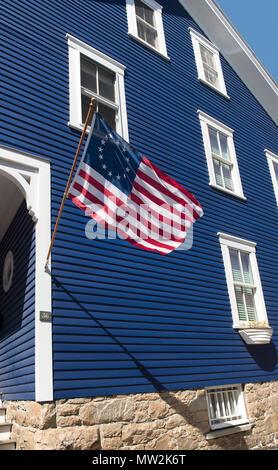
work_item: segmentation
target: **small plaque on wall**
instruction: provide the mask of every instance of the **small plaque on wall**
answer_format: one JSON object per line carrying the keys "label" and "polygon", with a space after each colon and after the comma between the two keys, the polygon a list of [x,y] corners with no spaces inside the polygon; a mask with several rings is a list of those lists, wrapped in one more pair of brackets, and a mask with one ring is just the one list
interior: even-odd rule
{"label": "small plaque on wall", "polygon": [[40,311],[40,321],[42,322],[46,322],[50,323],[52,320],[52,313],[47,311]]}

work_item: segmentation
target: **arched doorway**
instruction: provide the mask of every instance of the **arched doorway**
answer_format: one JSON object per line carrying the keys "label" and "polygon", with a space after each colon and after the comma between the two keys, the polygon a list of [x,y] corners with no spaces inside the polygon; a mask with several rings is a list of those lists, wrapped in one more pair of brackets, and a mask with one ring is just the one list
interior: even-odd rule
{"label": "arched doorway", "polygon": [[46,256],[50,241],[50,165],[48,161],[25,153],[4,147],[0,147],[0,390],[4,399],[48,401],[52,399],[52,330],[50,322],[41,321],[42,312],[51,312],[51,282],[50,273],[44,270]]}
{"label": "arched doorway", "polygon": [[34,400],[35,392],[35,331],[34,327],[35,319],[35,224],[27,209],[24,193],[6,171],[0,171],[0,389],[3,394],[7,393],[11,399],[19,394]]}

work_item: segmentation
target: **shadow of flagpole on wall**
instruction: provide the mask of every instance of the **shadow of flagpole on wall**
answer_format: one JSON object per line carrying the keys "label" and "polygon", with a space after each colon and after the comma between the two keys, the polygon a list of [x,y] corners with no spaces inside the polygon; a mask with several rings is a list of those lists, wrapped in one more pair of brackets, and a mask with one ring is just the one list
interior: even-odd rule
{"label": "shadow of flagpole on wall", "polygon": [[109,336],[135,364],[137,368],[148,381],[153,385],[154,389],[158,391],[158,392],[167,390],[146,368],[128,349],[125,345],[123,345],[119,339],[109,331],[109,329],[103,325],[100,320],[95,317],[80,301],[76,299],[72,293],[68,291],[68,290],[57,278],[57,277],[52,274],[52,278],[57,287],[64,290],[65,294],[73,300],[75,304],[79,306],[82,310],[84,312]]}

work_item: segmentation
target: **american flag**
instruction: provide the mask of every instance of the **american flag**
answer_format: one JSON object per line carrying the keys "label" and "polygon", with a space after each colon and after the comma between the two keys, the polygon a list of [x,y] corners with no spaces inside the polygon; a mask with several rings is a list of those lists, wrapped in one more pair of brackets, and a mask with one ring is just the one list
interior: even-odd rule
{"label": "american flag", "polygon": [[97,112],[94,118],[81,161],[69,190],[68,197],[71,201],[88,215],[107,228],[117,231],[120,237],[141,248],[165,254],[172,252],[182,244],[189,229],[195,221],[203,215],[202,207],[193,195],[152,163],[140,153],[135,150],[112,129],[106,123]]}

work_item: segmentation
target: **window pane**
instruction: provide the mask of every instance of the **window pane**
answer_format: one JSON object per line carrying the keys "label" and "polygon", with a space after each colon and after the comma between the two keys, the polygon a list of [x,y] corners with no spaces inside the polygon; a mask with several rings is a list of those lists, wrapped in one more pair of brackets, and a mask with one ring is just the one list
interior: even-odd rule
{"label": "window pane", "polygon": [[100,103],[98,103],[98,111],[99,113],[110,127],[115,130],[116,126],[116,111],[113,109]]}
{"label": "window pane", "polygon": [[209,128],[209,133],[211,148],[212,153],[213,153],[219,156],[221,155],[218,142],[217,133],[216,131],[211,128]]}
{"label": "window pane", "polygon": [[221,148],[221,154],[222,158],[226,159],[230,161],[230,155],[228,145],[228,140],[226,136],[220,133],[219,132],[219,136]]}
{"label": "window pane", "polygon": [[214,393],[210,393],[209,395],[210,403],[211,406],[210,407],[211,418],[212,420],[216,420],[219,417],[217,411],[217,407],[215,399],[215,395]]}
{"label": "window pane", "polygon": [[[116,126],[115,118],[116,118],[116,111],[110,108],[109,107],[97,102],[96,109],[99,113],[102,116],[109,126],[115,130]],[[82,109],[82,123],[84,123],[88,112],[90,101],[91,103],[91,97],[88,96],[84,94],[81,95]],[[89,120],[89,125],[91,124],[92,118],[92,116],[90,122]]]}
{"label": "window pane", "polygon": [[97,92],[96,77],[96,71],[97,67],[95,63],[93,61],[82,55],[81,56],[81,86],[88,89],[93,92]]}
{"label": "window pane", "polygon": [[245,307],[244,299],[243,294],[243,288],[239,286],[235,286],[235,292],[237,307],[239,320],[242,321],[246,321],[247,319],[247,315]]}
{"label": "window pane", "polygon": [[276,176],[277,185],[278,183],[278,164],[274,163],[273,162],[274,167],[274,171]]}
{"label": "window pane", "polygon": [[115,101],[115,95],[114,91],[115,83],[115,74],[106,69],[100,67],[98,68],[99,90],[99,95],[100,95],[111,101]]}
{"label": "window pane", "polygon": [[137,20],[138,36],[149,44],[154,47],[156,47],[156,43],[157,35],[156,31],[152,30],[145,25],[139,20]]}
{"label": "window pane", "polygon": [[217,72],[216,72],[209,68],[205,65],[204,68],[205,80],[206,78],[207,82],[216,87],[218,87],[218,76]]}
{"label": "window pane", "polygon": [[[82,116],[82,123],[86,123],[85,122],[89,108],[90,103],[91,101],[91,97],[84,94],[81,94],[81,98]],[[91,124],[92,116],[88,124],[90,125]]]}
{"label": "window pane", "polygon": [[232,270],[234,282],[243,282],[240,265],[239,257],[239,253],[237,250],[229,249],[230,255]]}
{"label": "window pane", "polygon": [[206,48],[201,44],[200,45],[200,50],[202,59],[204,63],[204,64],[208,65],[211,69],[215,70],[214,57],[213,53]]}
{"label": "window pane", "polygon": [[232,178],[232,174],[231,167],[228,165],[222,164],[222,168],[224,181],[225,188],[230,190],[233,191],[234,189]]}
{"label": "window pane", "polygon": [[247,284],[253,284],[253,278],[251,269],[250,256],[248,253],[242,252],[241,253],[241,259],[243,271],[244,281]]}
{"label": "window pane", "polygon": [[251,321],[256,321],[256,311],[254,297],[254,289],[248,288],[244,288],[245,301],[246,305],[248,321],[253,322]]}
{"label": "window pane", "polygon": [[143,19],[144,20],[152,26],[154,26],[154,14],[153,10],[141,1],[139,0],[135,0],[135,7],[136,15]]}
{"label": "window pane", "polygon": [[214,170],[215,174],[216,184],[222,187],[224,187],[222,175],[221,170],[221,165],[219,161],[214,159],[213,160]]}

